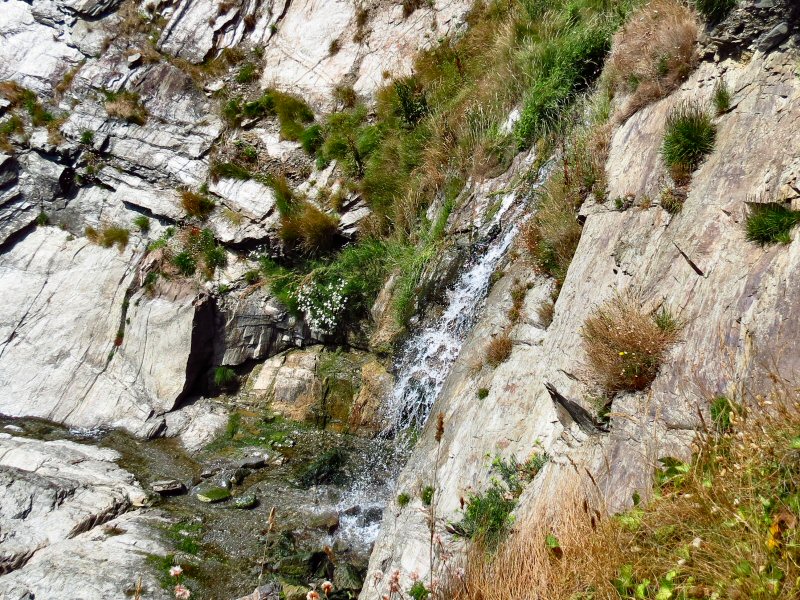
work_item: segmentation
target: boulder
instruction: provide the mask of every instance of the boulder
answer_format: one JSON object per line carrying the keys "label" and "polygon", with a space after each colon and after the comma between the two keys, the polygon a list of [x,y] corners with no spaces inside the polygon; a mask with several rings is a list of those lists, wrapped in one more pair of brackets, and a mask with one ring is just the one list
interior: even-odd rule
{"label": "boulder", "polygon": [[303,350],[296,350],[274,357],[266,362],[257,376],[252,389],[253,393],[260,396],[270,404],[273,411],[293,420],[303,421],[313,418],[313,408],[320,402],[322,390],[317,375],[319,359],[322,348],[318,346]]}
{"label": "boulder", "polygon": [[186,487],[182,482],[172,479],[167,480],[161,480],[151,483],[151,489],[155,492],[163,496],[176,495],[184,493],[186,491]]}
{"label": "boulder", "polygon": [[383,421],[381,410],[393,387],[394,379],[381,363],[376,360],[370,360],[363,365],[361,371],[361,388],[353,402],[349,417],[348,428],[349,432],[357,434],[370,436],[380,431],[386,425]]}

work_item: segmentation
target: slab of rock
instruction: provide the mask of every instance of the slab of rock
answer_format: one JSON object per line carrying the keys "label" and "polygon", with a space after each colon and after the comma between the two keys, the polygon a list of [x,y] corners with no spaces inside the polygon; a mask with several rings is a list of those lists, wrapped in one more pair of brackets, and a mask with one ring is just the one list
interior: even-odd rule
{"label": "slab of rock", "polygon": [[[129,246],[123,251],[102,248],[83,239],[70,239],[67,233],[52,227],[40,227],[15,245],[0,261],[0,284],[5,291],[0,297],[0,411],[10,416],[35,416],[77,427],[117,426],[146,437],[164,426],[162,421],[150,417],[170,410],[192,380],[196,354],[208,346],[202,336],[211,333],[211,328],[202,326],[202,309],[191,293],[152,298],[140,294],[128,299],[126,317],[122,314],[127,291],[135,276],[135,250]],[[125,326],[124,337],[116,347],[119,327]]]}
{"label": "slab of rock", "polygon": [[215,503],[224,501],[229,499],[232,495],[229,489],[225,487],[213,485],[207,485],[202,487],[196,492],[196,496],[199,501],[206,503]]}
{"label": "slab of rock", "polygon": [[265,362],[254,383],[252,391],[256,394],[261,394],[265,401],[271,402],[271,409],[286,417],[295,420],[302,421],[312,417],[312,408],[318,404],[322,395],[321,383],[316,375],[322,346],[318,346],[305,350],[291,351],[273,358]]}
{"label": "slab of rock", "polygon": [[161,495],[176,495],[184,493],[186,491],[186,487],[182,482],[172,479],[168,480],[162,480],[151,483],[151,489],[155,492]]}
{"label": "slab of rock", "polygon": [[41,441],[0,433],[0,529],[2,533],[0,551],[0,572],[12,572],[22,567],[43,549],[57,546],[67,540],[123,513],[132,506],[145,504],[147,496],[131,474],[118,467],[115,463],[120,457],[116,451],[65,441]]}

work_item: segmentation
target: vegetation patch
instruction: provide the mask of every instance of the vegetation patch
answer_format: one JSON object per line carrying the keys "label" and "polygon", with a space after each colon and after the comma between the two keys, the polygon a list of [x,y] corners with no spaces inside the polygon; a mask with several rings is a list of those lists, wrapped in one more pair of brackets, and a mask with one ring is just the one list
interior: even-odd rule
{"label": "vegetation patch", "polygon": [[642,108],[676,89],[695,67],[697,60],[695,45],[698,35],[698,29],[693,13],[684,3],[677,0],[651,0],[633,14],[628,22],[615,35],[607,69],[609,83],[615,91],[630,95],[619,116],[623,121]]}
{"label": "vegetation patch", "polygon": [[105,107],[107,113],[109,117],[122,120],[126,122],[142,126],[147,122],[148,113],[141,101],[139,94],[128,91],[112,92],[107,90],[103,92],[106,98]]}
{"label": "vegetation patch", "polygon": [[654,314],[649,314],[642,311],[636,298],[620,294],[607,302],[587,318],[581,332],[584,351],[587,357],[590,373],[607,394],[625,391],[633,391],[645,389],[655,379],[668,347],[676,341],[680,325],[676,318],[666,309]]}
{"label": "vegetation patch", "polygon": [[116,244],[120,251],[124,250],[129,241],[130,233],[128,229],[120,226],[109,224],[103,226],[99,231],[89,225],[85,229],[85,235],[91,242],[99,245],[105,248],[110,248]]}
{"label": "vegetation patch", "polygon": [[727,15],[736,5],[736,0],[696,0],[695,3],[697,10],[710,24],[715,24],[724,19]]}
{"label": "vegetation patch", "polygon": [[503,333],[494,337],[489,343],[486,350],[486,360],[489,365],[495,368],[505,361],[510,357],[513,347],[513,343],[511,339],[507,334]]}
{"label": "vegetation patch", "polygon": [[776,243],[787,244],[791,242],[791,231],[800,221],[800,211],[793,210],[782,204],[774,203],[752,204],[745,224],[747,240],[763,245]]}
{"label": "vegetation patch", "polygon": [[671,110],[667,117],[662,145],[662,155],[666,164],[670,169],[675,179],[682,180],[698,167],[703,158],[713,150],[716,138],[716,127],[707,111],[698,102],[684,101]]}
{"label": "vegetation patch", "polygon": [[277,117],[280,124],[280,133],[282,138],[295,141],[299,139],[306,125],[310,124],[314,119],[313,110],[299,97],[272,89],[267,89],[260,98],[253,101],[246,101],[241,98],[232,98],[225,103],[222,110],[223,116],[230,125],[237,126],[245,119],[258,119],[268,116]]}
{"label": "vegetation patch", "polygon": [[[465,600],[469,598],[545,598],[549,600],[606,599],[612,600],[791,599],[800,596],[800,569],[796,554],[800,538],[800,469],[797,457],[800,447],[800,421],[795,407],[796,397],[769,393],[771,407],[761,401],[748,412],[732,413],[730,428],[724,433],[714,432],[700,439],[700,449],[689,464],[667,457],[661,459],[651,500],[646,504],[634,493],[634,508],[616,517],[605,516],[591,505],[592,493],[582,488],[564,493],[557,503],[515,525],[515,531],[490,555],[476,543],[469,553],[465,579],[452,582],[444,597]],[[562,557],[554,557],[547,541],[556,535]]]}
{"label": "vegetation patch", "polygon": [[724,80],[720,79],[715,86],[712,99],[716,110],[717,115],[721,115],[730,110],[731,104],[731,93]]}
{"label": "vegetation patch", "polygon": [[195,217],[204,220],[209,216],[215,207],[214,201],[206,195],[186,189],[180,191],[181,200],[181,204],[186,214],[191,217]]}

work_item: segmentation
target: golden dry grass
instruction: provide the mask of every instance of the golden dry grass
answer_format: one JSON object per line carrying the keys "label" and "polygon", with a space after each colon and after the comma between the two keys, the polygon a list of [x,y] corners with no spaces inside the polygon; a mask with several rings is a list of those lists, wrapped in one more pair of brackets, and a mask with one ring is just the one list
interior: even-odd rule
{"label": "golden dry grass", "polygon": [[486,361],[491,367],[496,367],[508,359],[512,351],[513,345],[512,340],[505,332],[493,338],[486,347]]}
{"label": "golden dry grass", "polygon": [[[797,527],[800,507],[800,404],[795,399],[758,397],[749,411],[734,411],[730,431],[707,431],[691,464],[678,463],[676,468],[660,471],[653,501],[612,518],[592,508],[597,496],[586,489],[568,489],[547,508],[547,514],[535,513],[519,524],[492,557],[476,547],[471,548],[463,581],[452,581],[439,597],[481,600],[611,600],[643,598],[670,599],[794,599],[800,594],[800,532]],[[553,533],[561,549],[552,552],[545,540]]]}
{"label": "golden dry grass", "polygon": [[629,295],[617,295],[594,312],[586,321],[581,332],[584,351],[587,357],[591,375],[609,395],[619,391],[643,390],[653,381],[669,346],[676,341],[678,326],[676,321],[666,312],[667,318],[662,322],[652,314],[643,311],[637,299]]}
{"label": "golden dry grass", "polygon": [[283,241],[291,246],[299,246],[307,255],[318,255],[328,251],[335,247],[339,240],[337,218],[323,211],[306,201],[301,206],[283,217],[280,235]]}
{"label": "golden dry grass", "polygon": [[613,38],[612,48],[605,71],[610,84],[618,92],[629,95],[624,105],[619,109],[618,118],[623,121],[643,107],[666,95],[680,84],[694,68],[698,59],[695,49],[698,33],[698,28],[695,13],[679,0],[652,0],[634,14],[626,24]]}
{"label": "golden dry grass", "polygon": [[146,109],[142,104],[140,100],[139,95],[131,92],[121,92],[109,96],[109,98],[105,103],[105,108],[108,116],[114,118],[138,125],[145,125],[148,114]]}

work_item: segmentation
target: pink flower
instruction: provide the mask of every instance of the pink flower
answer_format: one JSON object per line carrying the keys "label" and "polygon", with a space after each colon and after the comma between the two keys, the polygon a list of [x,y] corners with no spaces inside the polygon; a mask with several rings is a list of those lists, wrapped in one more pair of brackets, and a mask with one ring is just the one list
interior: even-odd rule
{"label": "pink flower", "polygon": [[389,587],[390,593],[396,593],[400,591],[400,585],[399,581],[400,577],[400,570],[395,570],[392,574],[390,580]]}
{"label": "pink flower", "polygon": [[323,592],[326,596],[330,594],[333,590],[333,584],[329,581],[325,581],[321,584],[321,588]]}
{"label": "pink flower", "polygon": [[178,577],[183,573],[183,569],[178,565],[174,565],[176,566],[172,566],[169,570],[169,575],[174,577]]}
{"label": "pink flower", "polygon": [[412,582],[416,582],[419,578],[417,571],[412,571],[409,576]]}
{"label": "pink flower", "polygon": [[174,590],[175,598],[178,600],[187,600],[191,597],[191,593],[189,589],[184,586],[179,584],[175,586]]}
{"label": "pink flower", "polygon": [[307,593],[306,598],[308,600],[320,600],[320,596],[319,593],[314,590],[312,590]]}

